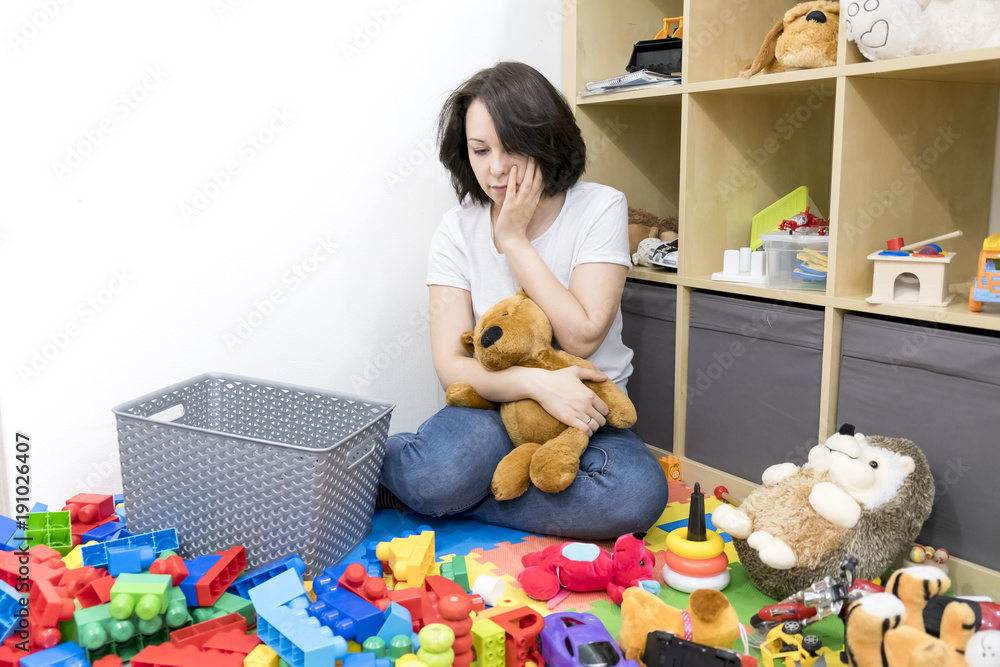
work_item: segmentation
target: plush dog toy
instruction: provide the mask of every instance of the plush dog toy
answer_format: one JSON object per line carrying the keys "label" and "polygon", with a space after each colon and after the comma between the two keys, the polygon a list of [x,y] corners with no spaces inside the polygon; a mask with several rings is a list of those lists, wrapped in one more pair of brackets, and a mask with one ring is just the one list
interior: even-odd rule
{"label": "plush dog toy", "polygon": [[[531,482],[543,492],[554,493],[562,491],[574,481],[579,469],[579,459],[590,441],[586,432],[566,425],[550,415],[535,400],[525,399],[500,405],[501,418],[515,447],[498,465],[492,480],[492,493],[499,500],[513,499],[523,494]],[[497,303],[483,314],[473,330],[462,334],[461,343],[488,371],[499,371],[516,365],[553,370],[574,366],[597,370],[590,362],[552,347],[552,329],[547,317],[522,288],[514,295]],[[636,422],[636,412],[632,403],[610,378],[602,382],[584,381],[608,406],[606,424],[618,428],[628,428]],[[482,398],[469,383],[453,383],[446,391],[446,405],[485,409],[497,409],[497,404]]]}
{"label": "plush dog toy", "polygon": [[956,667],[1000,664],[999,655],[993,651],[996,630],[981,630],[986,615],[978,602],[944,596],[952,582],[940,569],[930,566],[898,569],[887,581],[885,592],[865,596],[848,608],[845,623],[845,652],[849,665],[857,667]]}
{"label": "plush dog toy", "polygon": [[870,61],[918,55],[952,52],[1000,45],[1000,4],[992,0],[850,0],[846,5],[845,29],[847,39],[856,43],[859,50]]}
{"label": "plush dog toy", "polygon": [[852,425],[844,425],[839,432],[809,451],[809,462],[801,468],[791,463],[778,464],[763,471],[763,486],[753,491],[738,508],[720,504],[711,517],[716,527],[731,534],[739,558],[753,584],[767,595],[781,600],[828,575],[836,579],[842,562],[849,554],[860,561],[856,577],[871,580],[880,576],[896,556],[908,548],[930,514],[934,496],[934,482],[925,456],[911,441],[856,434]]}
{"label": "plush dog toy", "polygon": [[740,73],[741,77],[748,78],[761,73],[781,72],[792,69],[828,67],[836,65],[840,17],[839,2],[815,0],[801,3],[787,11],[767,35],[756,59]]}
{"label": "plush dog toy", "polygon": [[649,632],[656,630],[664,630],[689,641],[730,650],[739,635],[739,621],[736,612],[723,593],[710,589],[697,589],[690,594],[687,610],[677,609],[667,604],[656,595],[637,587],[625,589],[621,605],[622,625],[617,639],[626,659],[635,659],[641,662]]}
{"label": "plush dog toy", "polygon": [[615,542],[613,554],[593,544],[575,542],[552,545],[544,549],[524,555],[521,560],[524,568],[517,576],[518,583],[529,597],[539,600],[548,600],[554,598],[563,590],[577,592],[606,591],[616,604],[621,604],[623,594],[626,588],[639,585],[644,581],[653,581],[652,575],[655,564],[655,555],[646,548],[644,540],[645,533],[639,532],[621,536]]}

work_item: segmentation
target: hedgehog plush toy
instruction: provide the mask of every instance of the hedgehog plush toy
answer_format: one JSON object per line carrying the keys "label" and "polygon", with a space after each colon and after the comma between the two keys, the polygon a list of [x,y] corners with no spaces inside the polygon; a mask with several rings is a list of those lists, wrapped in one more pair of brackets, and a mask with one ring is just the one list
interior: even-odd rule
{"label": "hedgehog plush toy", "polygon": [[807,463],[801,467],[788,462],[769,467],[762,475],[763,485],[752,492],[738,508],[721,504],[711,516],[716,527],[731,534],[739,559],[757,589],[780,600],[828,576],[838,578],[841,564],[848,555],[860,560],[856,576],[863,579],[877,579],[900,553],[908,549],[930,514],[934,498],[934,481],[925,456],[910,440],[876,436],[866,437],[846,423],[839,432],[810,450]]}

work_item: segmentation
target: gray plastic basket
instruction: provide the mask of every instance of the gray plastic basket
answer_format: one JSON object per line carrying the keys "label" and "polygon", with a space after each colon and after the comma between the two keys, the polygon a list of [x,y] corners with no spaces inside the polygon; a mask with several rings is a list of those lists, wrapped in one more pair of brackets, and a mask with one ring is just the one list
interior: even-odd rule
{"label": "gray plastic basket", "polygon": [[286,385],[236,376],[211,373],[199,376],[113,408],[116,416],[128,529],[135,534],[176,527],[182,556],[187,558],[244,545],[250,570],[294,553],[305,559],[308,577],[314,577],[343,558],[370,532],[377,488],[393,404],[292,385]]}

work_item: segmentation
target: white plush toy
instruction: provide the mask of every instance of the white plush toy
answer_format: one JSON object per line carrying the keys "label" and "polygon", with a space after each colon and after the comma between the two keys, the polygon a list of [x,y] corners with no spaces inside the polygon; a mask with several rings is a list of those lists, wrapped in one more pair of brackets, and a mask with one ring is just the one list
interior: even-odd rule
{"label": "white plush toy", "polygon": [[848,0],[842,9],[847,39],[855,42],[863,55],[870,60],[880,60],[918,55],[952,52],[1000,45],[1000,3],[996,0]]}
{"label": "white plush toy", "polygon": [[1000,630],[982,630],[972,635],[966,647],[965,658],[970,667],[995,667],[1000,666]]}

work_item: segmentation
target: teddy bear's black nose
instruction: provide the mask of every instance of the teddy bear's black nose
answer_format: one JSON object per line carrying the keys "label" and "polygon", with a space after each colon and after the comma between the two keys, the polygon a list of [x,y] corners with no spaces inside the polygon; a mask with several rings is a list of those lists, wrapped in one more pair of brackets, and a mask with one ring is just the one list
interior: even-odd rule
{"label": "teddy bear's black nose", "polygon": [[482,346],[485,348],[489,348],[498,340],[503,336],[503,329],[498,326],[492,326],[482,333],[481,340]]}
{"label": "teddy bear's black nose", "polygon": [[806,20],[813,21],[819,23],[826,23],[827,19],[826,15],[821,11],[816,10],[811,12],[806,16]]}

